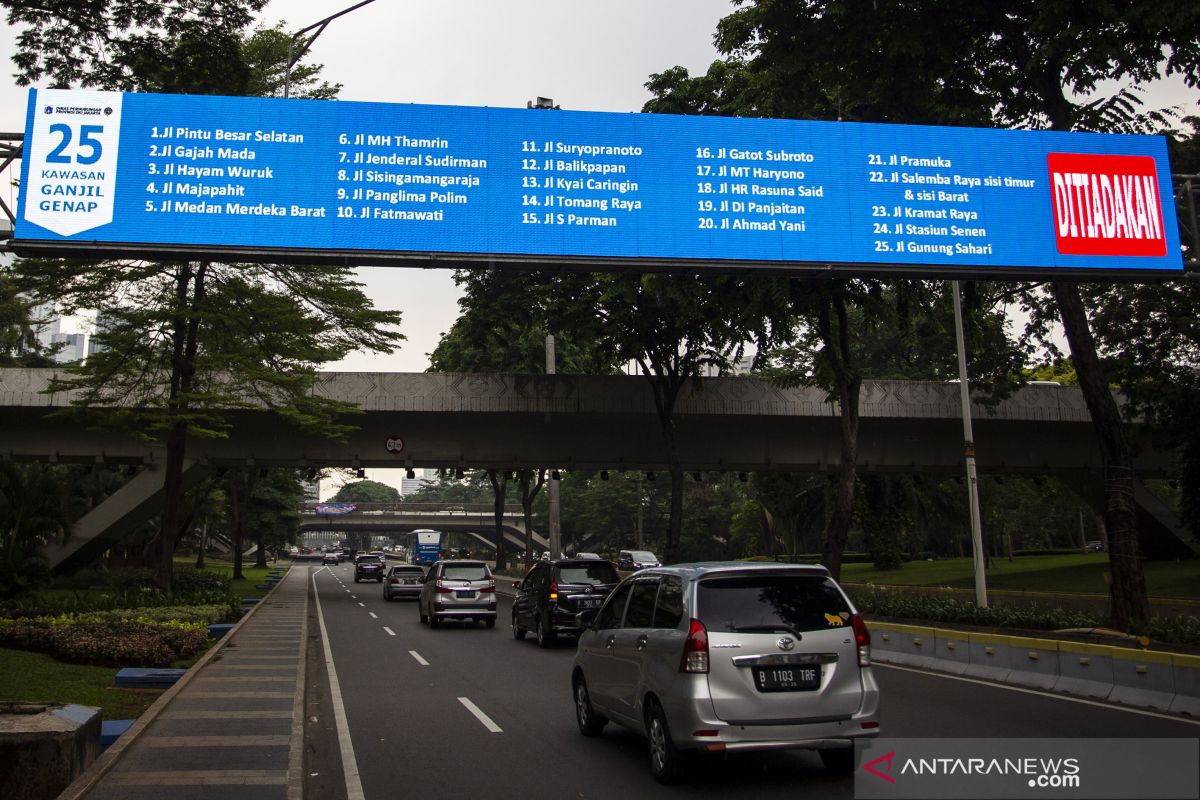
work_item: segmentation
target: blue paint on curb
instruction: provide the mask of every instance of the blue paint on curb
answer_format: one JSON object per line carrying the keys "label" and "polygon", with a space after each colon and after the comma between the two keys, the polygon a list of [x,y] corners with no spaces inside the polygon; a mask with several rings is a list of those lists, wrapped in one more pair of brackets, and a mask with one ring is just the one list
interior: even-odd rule
{"label": "blue paint on curb", "polygon": [[121,668],[114,678],[114,686],[121,688],[166,688],[171,686],[179,680],[188,670],[181,668]]}
{"label": "blue paint on curb", "polygon": [[110,720],[108,721],[102,721],[100,741],[102,751],[106,749],[111,745],[134,724],[134,720]]}

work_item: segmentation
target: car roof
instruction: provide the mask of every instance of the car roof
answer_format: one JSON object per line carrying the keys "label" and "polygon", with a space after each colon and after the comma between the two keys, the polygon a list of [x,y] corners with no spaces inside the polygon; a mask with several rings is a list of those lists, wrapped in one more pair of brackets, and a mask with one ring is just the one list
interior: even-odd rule
{"label": "car roof", "polygon": [[437,561],[435,564],[443,564],[459,566],[481,566],[488,567],[489,565],[485,561],[456,559],[446,559]]}
{"label": "car roof", "polygon": [[822,565],[815,565],[771,562],[760,562],[715,561],[679,564],[654,568],[636,573],[632,577],[660,574],[669,574],[678,575],[687,580],[692,580],[715,574],[728,573],[744,574],[757,572],[774,573],[804,574],[822,577],[830,577],[829,569]]}

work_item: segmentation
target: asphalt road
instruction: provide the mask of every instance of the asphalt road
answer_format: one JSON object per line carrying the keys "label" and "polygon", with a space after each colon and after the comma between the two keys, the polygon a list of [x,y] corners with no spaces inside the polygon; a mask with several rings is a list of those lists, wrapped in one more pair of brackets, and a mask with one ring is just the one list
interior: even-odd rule
{"label": "asphalt road", "polygon": [[[364,795],[368,800],[414,796],[458,798],[476,793],[527,800],[578,798],[705,797],[774,798],[801,790],[809,797],[853,797],[852,777],[829,778],[815,754],[796,752],[739,755],[698,760],[691,780],[682,787],[661,787],[649,776],[643,739],[611,724],[600,739],[584,739],[576,729],[569,680],[574,641],[541,651],[531,639],[516,643],[509,629],[510,600],[501,593],[497,628],[450,622],[434,631],[419,623],[415,601],[384,601],[379,583],[353,583],[353,567],[345,564],[318,571],[315,580],[338,676]],[[1197,737],[1200,723],[915,671],[879,666],[875,671],[882,690],[882,735],[913,737]]]}

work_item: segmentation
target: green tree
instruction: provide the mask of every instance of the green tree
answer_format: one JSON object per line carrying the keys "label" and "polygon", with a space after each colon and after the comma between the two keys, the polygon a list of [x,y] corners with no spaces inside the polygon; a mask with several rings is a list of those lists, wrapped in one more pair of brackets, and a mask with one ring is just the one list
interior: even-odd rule
{"label": "green tree", "polygon": [[[748,0],[718,25],[717,43],[750,96],[733,110],[754,108],[759,115],[1008,126],[1081,130],[1142,131],[1167,121],[1167,115],[1140,107],[1138,88],[1165,74],[1178,74],[1195,87],[1200,71],[1200,11],[1190,6],[1165,6],[1152,0],[1100,6],[1049,0],[1011,0],[966,6],[942,0],[864,5],[854,0]],[[1147,613],[1144,581],[1138,560],[1129,447],[1096,350],[1077,285],[1057,280],[1051,287],[1105,459],[1106,516],[1112,536],[1112,618],[1121,628]],[[1108,81],[1123,88],[1101,94]]]}
{"label": "green tree", "polygon": [[36,337],[39,320],[35,318],[34,302],[19,292],[17,283],[10,274],[8,264],[0,267],[0,367],[47,367],[53,365],[52,350],[44,347]]}
{"label": "green tree", "polygon": [[68,536],[72,522],[65,482],[60,474],[63,468],[38,464],[19,464],[9,461],[0,461],[0,596],[8,596],[24,590],[49,576],[48,568],[37,552],[42,544]]}
{"label": "green tree", "polygon": [[[165,441],[164,499],[158,560],[159,583],[169,589],[180,520],[184,455],[189,436],[228,436],[230,410],[270,408],[305,429],[340,436],[350,429],[343,418],[353,407],[314,396],[317,367],[356,350],[389,351],[398,340],[399,313],[374,310],[347,266],[120,261],[92,262],[27,259],[15,263],[20,287],[36,298],[54,299],[65,314],[88,308],[106,308],[111,325],[96,337],[107,347],[54,385],[56,390],[77,390],[76,408],[106,424],[127,426],[141,436]],[[266,63],[247,28],[260,0],[178,0],[167,3],[133,2],[116,6],[51,2],[40,10],[10,3],[10,23],[24,25],[14,58],[20,81],[47,79],[59,86],[78,84],[114,90],[241,94],[249,90],[253,73],[247,52]]]}
{"label": "green tree", "polygon": [[359,480],[342,486],[336,494],[331,498],[329,502],[346,503],[398,503],[402,501],[401,495],[397,489],[389,485],[371,480]]}

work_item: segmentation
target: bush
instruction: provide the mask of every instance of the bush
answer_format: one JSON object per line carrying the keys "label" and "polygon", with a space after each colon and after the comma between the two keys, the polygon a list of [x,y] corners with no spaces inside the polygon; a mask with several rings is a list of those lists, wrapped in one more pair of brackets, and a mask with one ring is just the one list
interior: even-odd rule
{"label": "bush", "polygon": [[26,617],[10,620],[0,619],[0,644],[45,653],[62,660],[77,663],[106,666],[164,667],[177,660],[188,658],[204,650],[209,645],[206,624],[198,622],[156,622],[149,620],[103,620],[59,616],[55,617]]}
{"label": "bush", "polygon": [[[1105,627],[1108,621],[1097,615],[1038,604],[1024,605],[1003,604],[982,608],[969,601],[954,597],[875,589],[867,589],[850,592],[856,607],[863,613],[918,622],[937,622],[1050,631],[1071,628],[1088,628]],[[1132,630],[1134,634],[1144,634],[1159,642],[1200,645],[1200,617],[1163,617],[1151,618],[1143,625]]]}

